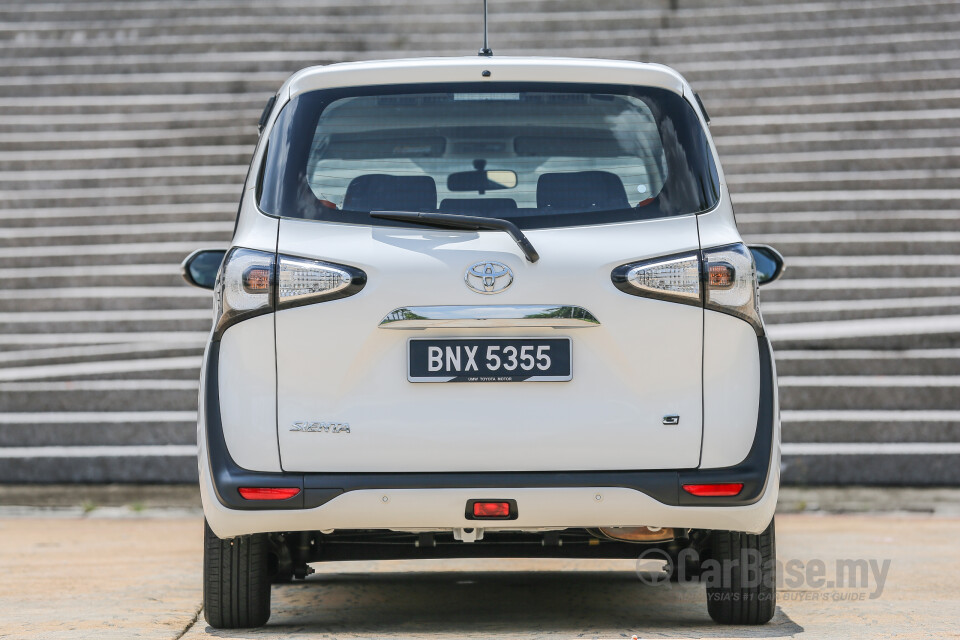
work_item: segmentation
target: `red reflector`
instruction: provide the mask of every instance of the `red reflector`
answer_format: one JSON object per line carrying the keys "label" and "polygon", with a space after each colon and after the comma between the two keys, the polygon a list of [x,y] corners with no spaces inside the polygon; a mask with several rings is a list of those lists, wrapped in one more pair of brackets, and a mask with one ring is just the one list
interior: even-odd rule
{"label": "red reflector", "polygon": [[716,484],[693,484],[683,485],[683,489],[687,492],[695,496],[710,497],[737,496],[743,489],[743,483],[718,483]]}
{"label": "red reflector", "polygon": [[251,500],[283,500],[291,498],[299,494],[300,488],[257,488],[243,487],[238,490],[240,494],[244,499]]}
{"label": "red reflector", "polygon": [[509,517],[510,513],[510,504],[507,502],[477,502],[473,504],[473,515],[476,517]]}

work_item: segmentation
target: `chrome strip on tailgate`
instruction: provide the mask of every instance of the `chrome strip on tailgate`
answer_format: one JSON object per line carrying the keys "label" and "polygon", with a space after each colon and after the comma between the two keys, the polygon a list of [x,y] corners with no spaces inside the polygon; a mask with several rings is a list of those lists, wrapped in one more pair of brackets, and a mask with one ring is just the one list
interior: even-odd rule
{"label": "chrome strip on tailgate", "polygon": [[570,305],[487,305],[483,306],[425,306],[397,308],[386,315],[379,324],[379,328],[412,330],[430,328],[472,328],[517,327],[577,328],[600,326],[600,323],[592,313],[582,307]]}

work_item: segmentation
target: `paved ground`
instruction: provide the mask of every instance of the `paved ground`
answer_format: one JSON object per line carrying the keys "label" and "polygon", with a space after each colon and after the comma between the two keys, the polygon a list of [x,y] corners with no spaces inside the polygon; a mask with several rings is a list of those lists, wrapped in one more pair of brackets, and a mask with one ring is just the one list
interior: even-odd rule
{"label": "paved ground", "polygon": [[[771,624],[755,629],[714,626],[706,616],[702,586],[660,587],[641,584],[631,562],[522,561],[390,562],[326,565],[305,583],[274,588],[274,615],[267,629],[241,633],[220,633],[207,627],[200,613],[200,520],[195,516],[169,518],[171,511],[147,510],[146,515],[114,507],[97,510],[92,517],[8,515],[0,524],[0,612],[0,638],[192,639],[205,638],[477,638],[684,638],[792,637],[803,638],[959,638],[960,602],[955,580],[960,571],[960,518],[912,514],[783,514],[778,516],[778,555],[781,562],[822,560],[827,568],[823,580],[833,580],[836,559],[873,560],[878,568],[890,561],[885,581],[869,577],[864,588],[843,589],[819,587],[814,575],[802,585],[782,585],[778,613]],[[125,513],[130,517],[97,517]]]}

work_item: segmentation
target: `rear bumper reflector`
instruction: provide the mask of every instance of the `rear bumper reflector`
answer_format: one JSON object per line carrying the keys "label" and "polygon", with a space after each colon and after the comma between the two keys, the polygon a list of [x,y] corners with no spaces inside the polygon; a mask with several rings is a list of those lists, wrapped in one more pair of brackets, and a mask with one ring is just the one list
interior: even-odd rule
{"label": "rear bumper reflector", "polygon": [[302,491],[298,488],[280,488],[262,487],[258,488],[246,487],[242,487],[237,490],[243,499],[250,500],[284,500],[292,498],[298,495]]}
{"label": "rear bumper reflector", "polygon": [[684,484],[683,489],[688,493],[695,496],[706,497],[728,497],[738,495],[743,489],[743,483],[717,483],[713,484]]}

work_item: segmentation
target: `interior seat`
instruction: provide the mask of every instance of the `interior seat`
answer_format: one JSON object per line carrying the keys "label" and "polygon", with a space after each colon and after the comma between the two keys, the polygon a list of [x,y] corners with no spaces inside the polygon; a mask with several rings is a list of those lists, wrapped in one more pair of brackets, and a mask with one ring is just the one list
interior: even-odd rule
{"label": "interior seat", "polygon": [[594,170],[568,173],[547,173],[539,177],[537,187],[537,206],[542,210],[564,212],[617,210],[630,208],[625,188],[621,179],[615,173]]}
{"label": "interior seat", "polygon": [[430,212],[435,211],[437,204],[437,190],[435,180],[429,176],[399,176],[384,174],[366,174],[353,178],[347,188],[344,198],[343,209],[354,211],[407,211]]}

